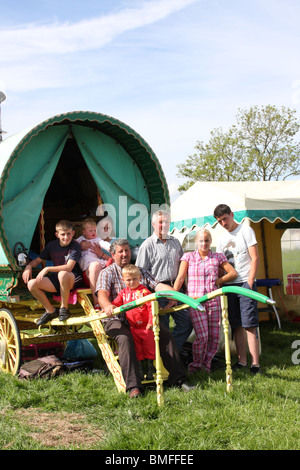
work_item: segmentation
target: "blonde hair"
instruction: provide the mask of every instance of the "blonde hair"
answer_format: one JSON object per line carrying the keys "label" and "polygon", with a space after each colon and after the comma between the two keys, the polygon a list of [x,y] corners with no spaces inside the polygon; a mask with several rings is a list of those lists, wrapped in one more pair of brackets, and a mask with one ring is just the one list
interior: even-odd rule
{"label": "blonde hair", "polygon": [[203,229],[198,230],[195,236],[195,242],[197,242],[199,238],[200,234],[201,233],[203,232],[208,234],[209,237],[212,242],[212,236],[210,231],[206,229],[202,228]]}
{"label": "blonde hair", "polygon": [[137,266],[133,264],[127,264],[122,270],[122,275],[129,274],[135,274],[139,275],[141,274],[139,269],[138,266]]}
{"label": "blonde hair", "polygon": [[59,221],[56,224],[55,229],[57,233],[60,230],[67,230],[72,229],[73,231],[73,225],[70,221],[63,219]]}
{"label": "blonde hair", "polygon": [[93,218],[89,217],[89,218],[84,219],[82,223],[82,229],[84,230],[87,224],[88,225],[95,225],[95,226],[97,225],[95,220]]}

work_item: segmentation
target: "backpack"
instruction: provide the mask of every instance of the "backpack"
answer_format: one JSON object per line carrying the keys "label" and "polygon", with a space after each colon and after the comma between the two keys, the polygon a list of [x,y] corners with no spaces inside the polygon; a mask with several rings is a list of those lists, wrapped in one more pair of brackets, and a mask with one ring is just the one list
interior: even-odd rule
{"label": "backpack", "polygon": [[64,365],[56,356],[52,355],[51,356],[47,356],[36,359],[23,364],[18,373],[18,378],[23,379],[30,379],[42,377],[42,378],[47,377],[51,378],[63,374],[66,370]]}

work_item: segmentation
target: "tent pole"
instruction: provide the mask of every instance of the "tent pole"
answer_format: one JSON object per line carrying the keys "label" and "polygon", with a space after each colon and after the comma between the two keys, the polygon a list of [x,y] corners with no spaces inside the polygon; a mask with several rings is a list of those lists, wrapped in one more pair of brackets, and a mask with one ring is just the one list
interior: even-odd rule
{"label": "tent pole", "polygon": [[[97,202],[98,206],[96,207],[102,206],[103,202],[98,188],[97,189]],[[99,213],[98,215],[100,215]]]}
{"label": "tent pole", "polygon": [[[42,251],[45,247],[45,227],[44,212],[44,208],[42,207],[39,219],[39,226],[40,244],[40,254]],[[45,266],[45,262],[43,261],[42,265]]]}
{"label": "tent pole", "polygon": [[266,249],[265,237],[264,224],[264,220],[262,220],[260,226],[261,224],[261,236],[262,240],[263,256],[264,262],[265,278],[269,279],[268,265]]}

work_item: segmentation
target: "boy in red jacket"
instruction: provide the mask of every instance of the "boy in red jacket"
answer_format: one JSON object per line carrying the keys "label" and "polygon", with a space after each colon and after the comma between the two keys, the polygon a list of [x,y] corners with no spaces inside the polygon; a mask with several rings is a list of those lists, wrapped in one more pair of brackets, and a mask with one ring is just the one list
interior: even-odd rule
{"label": "boy in red jacket", "polygon": [[[155,348],[151,303],[147,302],[139,307],[126,311],[126,318],[128,321],[134,341],[137,360],[139,361],[140,371],[142,376],[144,375],[142,361],[145,361],[147,366],[147,371],[146,380],[152,380],[154,371],[153,362],[155,358]],[[126,288],[120,291],[118,295],[112,303],[117,307],[146,296],[152,293],[140,283],[141,277],[140,269],[136,266],[131,264],[124,267],[122,271],[123,280],[126,286]]]}

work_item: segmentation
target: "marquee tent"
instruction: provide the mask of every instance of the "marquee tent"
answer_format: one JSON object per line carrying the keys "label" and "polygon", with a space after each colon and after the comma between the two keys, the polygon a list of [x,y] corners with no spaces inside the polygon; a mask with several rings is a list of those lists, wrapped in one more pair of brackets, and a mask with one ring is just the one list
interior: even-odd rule
{"label": "marquee tent", "polygon": [[[293,274],[293,282],[300,282],[300,276],[299,272],[300,260],[293,259],[293,263],[287,267],[283,267],[283,246],[282,242],[285,231],[290,228],[300,228],[300,180],[295,180],[284,181],[232,182],[197,182],[177,199],[171,206],[171,233],[177,237],[189,249],[194,249],[193,244],[186,243],[189,234],[194,231],[205,226],[210,229],[213,237],[213,246],[216,246],[218,238],[224,229],[219,225],[213,215],[214,208],[219,204],[223,203],[230,206],[237,222],[248,223],[254,230],[256,234],[261,262],[259,267],[258,278],[278,278],[287,286]],[[295,309],[299,297],[295,296],[295,291],[286,290],[289,295],[283,293],[284,303],[291,309]],[[278,293],[276,300],[281,300]]]}
{"label": "marquee tent", "polygon": [[172,221],[171,230],[182,232],[197,227],[202,227],[206,224],[213,226],[216,222],[213,216],[214,208],[219,204],[223,203],[229,205],[234,213],[236,222],[241,222],[247,218],[251,221],[257,223],[264,219],[273,222],[278,218],[283,222],[288,222],[293,219],[300,221],[300,181],[269,181],[247,182],[197,182],[177,199],[172,205]]}

